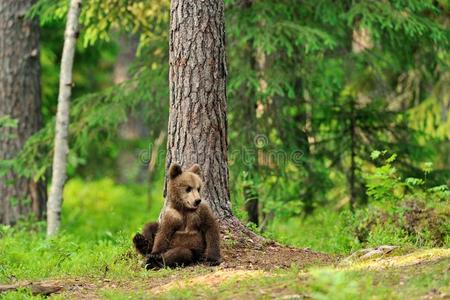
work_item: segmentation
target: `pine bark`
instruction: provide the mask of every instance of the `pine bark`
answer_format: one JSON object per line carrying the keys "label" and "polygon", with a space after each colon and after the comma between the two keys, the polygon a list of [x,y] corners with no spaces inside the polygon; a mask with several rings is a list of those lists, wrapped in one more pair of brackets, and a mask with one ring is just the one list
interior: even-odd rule
{"label": "pine bark", "polygon": [[61,212],[63,189],[66,178],[66,161],[69,150],[68,143],[69,110],[72,85],[72,72],[76,42],[79,32],[79,23],[78,19],[81,11],[81,0],[71,0],[66,24],[64,45],[62,54],[60,78],[58,102],[56,121],[56,130],[53,163],[52,182],[48,204],[47,221],[47,235],[50,236],[54,235],[59,231],[61,219]]}
{"label": "pine bark", "polygon": [[[37,20],[30,20],[24,16],[35,1],[31,0],[1,0],[0,5],[0,117],[8,117],[17,120],[17,127],[0,127],[0,161],[12,159],[23,147],[28,138],[41,128],[41,99],[40,76],[39,47],[39,25]],[[0,177],[0,223],[13,225],[21,218],[32,214],[39,219],[44,217],[46,201],[46,191],[44,182],[36,182],[31,179],[22,177],[10,170],[4,176]]]}
{"label": "pine bark", "polygon": [[226,83],[227,76],[225,54],[224,0],[197,1],[181,0],[171,0],[170,46],[170,70],[169,74],[170,90],[170,113],[169,117],[166,171],[172,163],[178,162],[186,168],[197,162],[202,168],[204,186],[202,190],[202,199],[207,201],[217,216],[222,221],[233,219],[231,210],[229,188],[229,179],[227,159],[227,116]]}

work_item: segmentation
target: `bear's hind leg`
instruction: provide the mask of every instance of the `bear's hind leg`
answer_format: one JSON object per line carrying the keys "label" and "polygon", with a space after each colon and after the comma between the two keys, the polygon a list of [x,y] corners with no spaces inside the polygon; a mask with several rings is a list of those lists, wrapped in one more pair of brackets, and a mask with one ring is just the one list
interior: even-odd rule
{"label": "bear's hind leg", "polygon": [[153,247],[153,242],[156,235],[159,227],[159,223],[157,222],[151,222],[153,223],[148,223],[144,225],[142,234],[152,245]]}
{"label": "bear's hind leg", "polygon": [[187,248],[177,247],[176,247],[165,252],[162,256],[162,258],[164,265],[169,267],[184,266],[191,264],[193,261],[193,254],[191,250]]}
{"label": "bear's hind leg", "polygon": [[138,233],[134,236],[133,241],[135,247],[138,253],[139,253],[144,256],[151,253],[153,247],[154,239],[155,236],[157,232],[159,225],[156,221],[155,223],[149,223],[145,224],[143,230],[142,234]]}

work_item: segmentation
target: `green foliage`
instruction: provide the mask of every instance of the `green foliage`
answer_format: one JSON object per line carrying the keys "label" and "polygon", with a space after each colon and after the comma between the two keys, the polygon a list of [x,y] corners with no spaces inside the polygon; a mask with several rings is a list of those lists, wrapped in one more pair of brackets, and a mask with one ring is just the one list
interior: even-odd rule
{"label": "green foliage", "polygon": [[77,179],[71,180],[65,188],[64,195],[64,208],[62,217],[65,221],[62,228],[86,241],[93,240],[98,240],[111,241],[115,240],[115,235],[121,232],[133,233],[139,231],[140,227],[151,218],[156,219],[163,201],[162,194],[156,190],[152,196],[153,201],[148,204],[145,190],[141,187],[131,187],[117,186],[116,182],[106,178],[101,180],[90,183]]}
{"label": "green foliage", "polygon": [[[112,32],[117,31],[133,33],[139,32],[143,43],[153,42],[167,37],[166,27],[169,19],[169,1],[165,0],[158,0],[150,2],[142,0],[132,2],[119,0],[109,0],[107,1],[95,0],[84,2],[80,19],[83,29],[81,33],[81,40],[84,47],[92,46],[99,41],[110,41]],[[51,22],[64,20],[67,13],[68,6],[68,2],[64,0],[40,0],[35,4],[30,12],[30,17],[39,16],[42,26]]]}
{"label": "green foliage", "polygon": [[[168,95],[167,76],[168,72],[167,35],[166,28],[168,20],[168,1],[152,2],[151,8],[142,9],[145,1],[138,1],[131,4],[125,1],[89,1],[84,3],[81,20],[84,26],[81,32],[81,42],[77,45],[73,76],[75,84],[71,109],[69,164],[68,168],[69,176],[90,174],[89,177],[116,176],[119,171],[110,170],[115,165],[122,147],[130,147],[119,136],[118,128],[131,117],[136,116],[147,121],[143,123],[151,129],[146,131],[150,138],[156,138],[166,125],[168,106],[160,99],[166,99]],[[61,45],[63,40],[64,18],[67,11],[67,1],[52,1],[42,0],[37,2],[29,14],[34,17],[39,15],[43,31],[41,58],[43,83],[43,93],[42,108],[45,124],[43,129],[27,141],[25,147],[14,160],[1,162],[13,167],[17,173],[36,179],[47,177],[53,153],[54,125],[59,76],[59,65]],[[139,31],[140,43],[139,52],[142,56],[130,67],[130,80],[118,86],[112,86],[112,70],[117,54],[117,41],[118,31],[132,33]],[[141,140],[131,145],[138,151],[147,148],[146,141]]]}
{"label": "green foliage", "polygon": [[337,212],[327,208],[318,208],[313,214],[303,219],[292,217],[288,219],[280,218],[276,217],[265,234],[270,238],[274,239],[283,243],[300,247],[305,247],[319,251],[330,253],[348,253],[362,247],[356,236],[353,233],[352,227],[354,216],[348,212]]}
{"label": "green foliage", "polygon": [[[396,154],[390,155],[385,151],[376,151],[371,154],[372,158],[383,161],[381,165],[372,169],[365,177],[367,181],[367,194],[370,205],[359,209],[352,213],[348,211],[336,211],[328,207],[318,208],[316,212],[307,218],[301,219],[291,217],[286,220],[286,216],[277,212],[274,220],[266,233],[271,238],[287,243],[333,253],[347,253],[362,248],[372,246],[374,247],[385,244],[415,247],[424,247],[449,246],[450,234],[450,228],[448,221],[450,214],[449,206],[450,196],[448,186],[444,185],[428,188],[426,179],[418,178],[401,178],[395,166]],[[426,174],[430,172],[430,165],[425,165]]]}
{"label": "green foliage", "polygon": [[[369,202],[373,204],[363,213],[364,217],[360,217],[359,228],[359,240],[364,241],[367,237],[367,242],[373,245],[377,244],[386,243],[401,245],[406,244],[412,244],[416,246],[439,246],[446,245],[450,231],[447,222],[449,215],[448,204],[450,200],[450,194],[447,184],[434,187],[427,187],[427,178],[401,178],[393,164],[397,155],[393,155],[385,159],[385,163],[374,169],[372,173],[367,175]],[[431,172],[429,163],[424,166],[424,176]],[[373,158],[381,159],[380,152],[371,154]],[[384,150],[381,155],[387,155]]]}
{"label": "green foliage", "polygon": [[[117,134],[116,128],[128,119],[127,111],[134,110],[141,103],[142,99],[155,100],[153,109],[168,110],[156,101],[155,92],[161,84],[158,77],[151,76],[160,71],[152,70],[141,70],[139,79],[127,82],[98,93],[89,94],[74,100],[70,112],[71,121],[69,130],[69,134],[72,138],[70,142],[69,167],[72,170],[91,161],[101,158],[110,157],[114,158],[116,152]],[[51,166],[52,150],[54,131],[54,120],[48,122],[44,128],[27,141],[25,146],[14,162],[16,171],[24,176],[31,176],[36,179],[44,176],[47,169]],[[152,120],[154,124],[163,123],[165,116],[161,115]],[[154,134],[156,135],[158,127],[154,127]],[[167,93],[164,89],[161,93]],[[146,105],[152,105],[149,101]],[[95,155],[89,155],[95,151]],[[142,85],[149,87],[145,89]],[[72,175],[74,171],[68,173]],[[90,158],[87,162],[86,158]]]}
{"label": "green foliage", "polygon": [[374,35],[378,39],[383,31],[387,33],[390,41],[395,41],[401,35],[414,40],[428,40],[433,43],[439,44],[444,48],[449,47],[449,32],[445,27],[430,20],[429,15],[437,15],[441,12],[432,0],[422,1],[415,0],[406,2],[397,0],[383,3],[381,2],[360,2],[352,6],[348,13],[348,22],[351,24],[357,20],[365,27],[371,28]]}
{"label": "green foliage", "polygon": [[[20,289],[18,290],[5,293],[2,294],[2,299],[5,300],[43,300],[47,298],[46,296],[38,295],[33,295],[30,289]],[[52,296],[52,299],[65,299],[57,294],[56,296]]]}
{"label": "green foliage", "polygon": [[365,298],[361,294],[361,290],[369,294],[371,289],[371,278],[366,277],[362,280],[358,280],[354,273],[344,272],[337,272],[331,269],[316,269],[311,272],[312,278],[310,279],[312,291],[312,297],[315,299],[361,299]]}
{"label": "green foliage", "polygon": [[[255,135],[267,136],[267,143],[258,155],[269,155],[277,151],[289,154],[300,150],[303,154],[302,159],[293,164],[272,160],[268,166],[258,161],[258,193],[263,212],[283,213],[276,207],[285,208],[284,213],[299,214],[310,213],[316,208],[327,204],[346,203],[350,193],[354,194],[358,205],[366,205],[369,201],[366,193],[367,179],[362,175],[377,164],[369,157],[371,152],[378,149],[387,149],[399,155],[398,173],[403,176],[414,178],[420,175],[420,165],[425,161],[439,162],[442,169],[436,168],[428,175],[427,186],[436,185],[446,179],[444,169],[448,171],[445,154],[448,126],[442,111],[448,98],[443,88],[448,82],[448,59],[444,61],[449,48],[449,32],[442,17],[449,7],[432,1],[408,1],[337,3],[324,0],[320,1],[254,2],[226,1],[228,45],[231,152],[248,151]],[[254,166],[234,158],[231,162],[231,171],[236,173],[233,181],[235,203],[241,206],[239,172],[253,172]],[[351,46],[358,30],[366,30],[370,40],[366,49],[358,54]],[[264,112],[255,112],[254,107],[262,108]],[[429,100],[430,95],[438,96]],[[245,134],[240,134],[243,127]],[[424,108],[432,106],[433,110]]]}
{"label": "green foliage", "polygon": [[[381,205],[385,205],[389,203],[396,205],[396,202],[409,198],[415,198],[425,200],[430,204],[434,202],[445,201],[450,200],[450,192],[447,185],[441,185],[427,188],[427,184],[426,175],[432,172],[432,163],[425,163],[423,168],[424,178],[407,177],[402,179],[398,173],[398,171],[393,165],[398,155],[394,154],[385,159],[383,164],[379,167],[375,167],[373,171],[365,176],[367,180],[367,191],[369,198],[373,203],[382,201]],[[375,160],[382,160],[382,156],[387,156],[387,151],[375,151],[370,156]]]}
{"label": "green foliage", "polygon": [[[395,196],[395,190],[402,187],[395,168],[391,164],[396,158],[396,154],[394,154],[387,159],[386,160],[386,164],[380,167],[375,168],[375,171],[371,174],[367,175],[367,193],[369,197],[376,201],[381,201],[394,202],[400,198]],[[371,159],[377,159],[380,155],[381,152],[376,151],[371,154]],[[383,151],[384,155],[387,151]]]}

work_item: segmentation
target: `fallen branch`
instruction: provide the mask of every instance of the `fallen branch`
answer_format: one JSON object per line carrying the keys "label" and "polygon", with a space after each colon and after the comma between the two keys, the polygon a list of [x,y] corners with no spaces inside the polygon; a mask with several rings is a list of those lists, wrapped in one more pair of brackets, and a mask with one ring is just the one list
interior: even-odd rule
{"label": "fallen branch", "polygon": [[37,283],[28,282],[26,283],[15,284],[9,285],[0,285],[0,293],[11,291],[15,291],[21,289],[27,289],[31,290],[32,294],[35,295],[42,295],[47,296],[56,293],[60,292],[63,288],[63,286],[53,284]]}

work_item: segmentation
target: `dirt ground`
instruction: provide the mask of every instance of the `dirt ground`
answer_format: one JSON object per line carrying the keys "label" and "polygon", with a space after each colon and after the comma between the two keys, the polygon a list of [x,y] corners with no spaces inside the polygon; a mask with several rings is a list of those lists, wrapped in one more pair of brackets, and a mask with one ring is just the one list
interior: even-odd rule
{"label": "dirt ground", "polygon": [[339,257],[313,251],[309,249],[304,249],[285,246],[269,241],[261,245],[253,245],[250,243],[242,243],[230,246],[222,247],[223,262],[221,265],[222,268],[245,269],[258,270],[270,270],[276,268],[287,268],[294,264],[301,268],[313,265],[323,265],[336,263]]}

